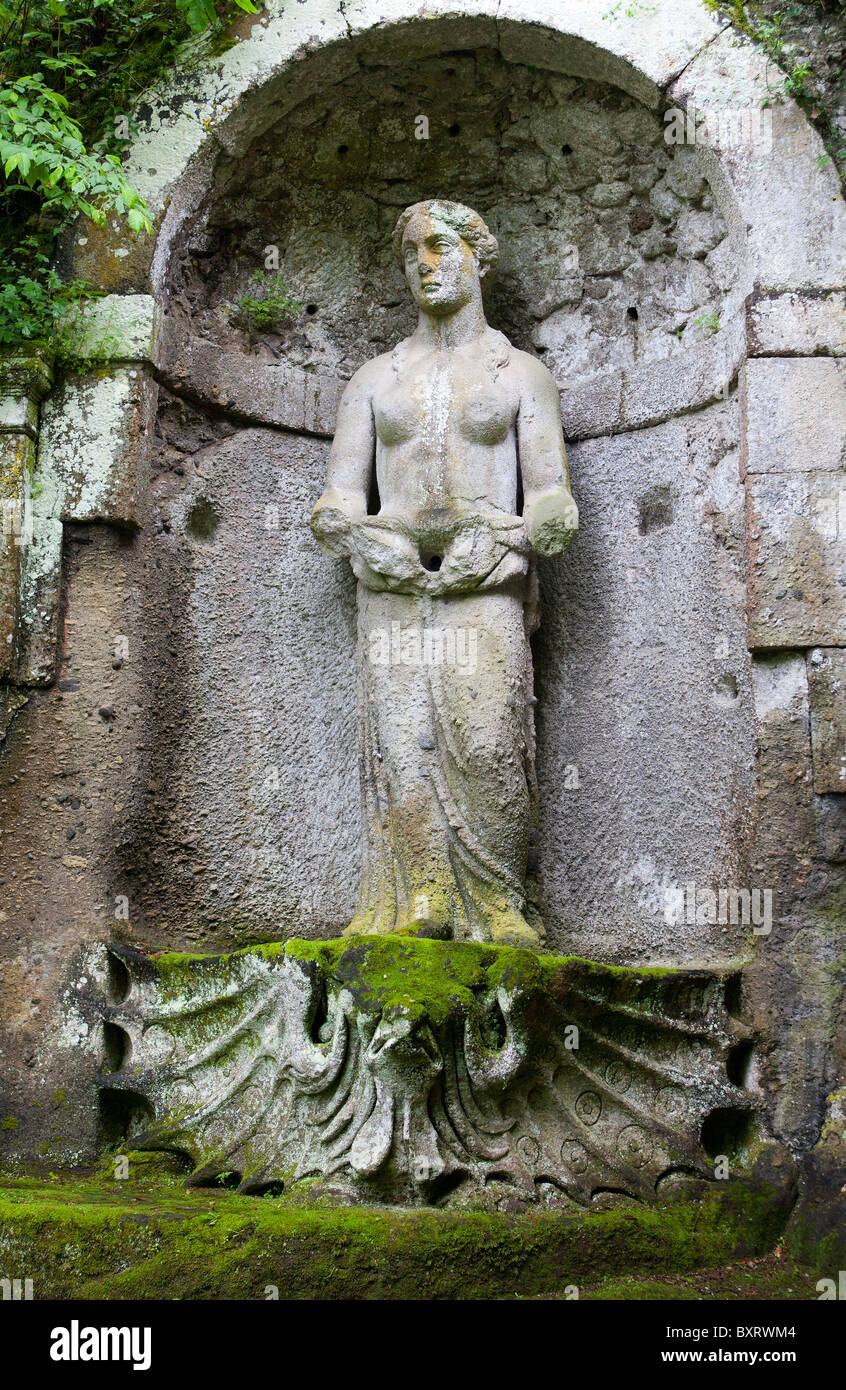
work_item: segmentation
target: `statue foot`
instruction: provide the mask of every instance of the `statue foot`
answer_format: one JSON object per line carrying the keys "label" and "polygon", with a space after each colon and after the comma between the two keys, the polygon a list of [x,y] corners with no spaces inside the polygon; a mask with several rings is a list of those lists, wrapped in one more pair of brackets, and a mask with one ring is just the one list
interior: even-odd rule
{"label": "statue foot", "polygon": [[452,939],[452,929],[450,925],[433,919],[415,919],[398,930],[397,934],[431,939],[444,940]]}
{"label": "statue foot", "polygon": [[543,943],[540,934],[535,930],[523,919],[515,914],[499,923],[491,924],[490,935],[491,944],[519,948],[529,949],[537,951],[542,949]]}
{"label": "statue foot", "polygon": [[451,925],[433,918],[420,916],[405,920],[398,924],[385,925],[384,922],[376,923],[358,916],[342,931],[342,936],[373,935],[395,935],[451,941],[453,934]]}

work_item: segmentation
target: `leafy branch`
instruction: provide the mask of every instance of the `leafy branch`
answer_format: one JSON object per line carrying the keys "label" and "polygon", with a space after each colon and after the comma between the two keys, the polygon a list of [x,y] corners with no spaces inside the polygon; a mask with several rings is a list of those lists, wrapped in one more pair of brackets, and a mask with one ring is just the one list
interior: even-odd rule
{"label": "leafy branch", "polygon": [[11,0],[0,1],[0,344],[55,335],[57,321],[68,305],[86,293],[80,282],[64,284],[54,268],[56,241],[62,230],[81,214],[101,226],[109,215],[120,218],[135,236],[150,232],[151,222],[144,200],[128,181],[121,162],[122,144],[132,128],[127,113],[137,95],[155,80],[190,34],[219,34],[235,13],[258,13],[254,0]]}

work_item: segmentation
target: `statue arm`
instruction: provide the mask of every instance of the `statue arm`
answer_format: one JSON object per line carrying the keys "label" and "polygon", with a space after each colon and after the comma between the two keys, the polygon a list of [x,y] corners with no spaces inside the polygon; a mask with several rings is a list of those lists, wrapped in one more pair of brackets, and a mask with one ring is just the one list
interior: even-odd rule
{"label": "statue arm", "polygon": [[337,556],[350,553],[350,521],[366,515],[368,495],[375,451],[375,425],[373,416],[372,395],[374,380],[373,363],[368,363],[354,375],[346,387],[340,402],[335,433],[329,457],[325,490],[312,512],[310,526],[318,541],[329,553]]}
{"label": "statue arm", "polygon": [[523,515],[532,547],[540,556],[560,554],[570,542],[578,527],[578,510],[570,489],[558,391],[552,376],[544,366],[535,359],[524,356],[526,367],[517,419],[518,451],[524,497]]}

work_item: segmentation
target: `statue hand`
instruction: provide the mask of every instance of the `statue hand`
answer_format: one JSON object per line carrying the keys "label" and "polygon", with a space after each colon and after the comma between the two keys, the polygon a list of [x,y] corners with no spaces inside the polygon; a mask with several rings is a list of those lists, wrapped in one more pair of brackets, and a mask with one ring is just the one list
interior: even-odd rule
{"label": "statue hand", "polygon": [[353,522],[351,529],[350,551],[353,570],[358,578],[366,578],[367,574],[385,579],[402,580],[417,579],[420,575],[421,567],[417,548],[400,528],[387,525],[379,519],[364,517]]}
{"label": "statue hand", "polygon": [[525,514],[530,542],[535,552],[541,556],[551,556],[562,553],[570,543],[578,528],[578,508],[570,492],[562,486],[551,492],[543,494],[526,507]]}
{"label": "statue hand", "polygon": [[339,499],[328,493],[321,497],[315,506],[310,519],[311,529],[321,547],[337,559],[350,553],[352,514],[340,503]]}

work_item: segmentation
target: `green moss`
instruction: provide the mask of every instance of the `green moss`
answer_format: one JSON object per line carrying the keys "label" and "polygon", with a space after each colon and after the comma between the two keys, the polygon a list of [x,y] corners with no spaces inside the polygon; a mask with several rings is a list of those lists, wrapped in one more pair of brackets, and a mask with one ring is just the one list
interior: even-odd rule
{"label": "green moss", "polygon": [[9,1131],[17,1129],[20,1123],[17,1117],[10,1115],[4,1118],[0,1124],[0,1130]]}
{"label": "green moss", "polygon": [[273,963],[286,957],[320,969],[338,985],[350,990],[359,1009],[371,1013],[402,1011],[413,1018],[425,1015],[436,1027],[457,1012],[469,1012],[477,995],[503,988],[509,992],[518,989],[527,994],[545,993],[560,998],[571,985],[587,993],[601,980],[605,990],[610,982],[630,1007],[654,1007],[653,984],[658,993],[667,982],[696,979],[698,973],[662,967],[632,968],[602,965],[576,956],[547,955],[524,949],[473,943],[431,940],[400,935],[372,935],[318,941],[295,939],[242,948],[229,954],[165,953],[152,959],[166,993],[176,993],[189,985],[196,990],[203,971],[226,970],[240,959],[251,957]]}
{"label": "green moss", "polygon": [[255,1199],[224,1191],[181,1191],[172,1179],[136,1165],[130,1156],[130,1180],[112,1182],[102,1176],[11,1179],[0,1192],[0,1249],[14,1250],[16,1263],[32,1272],[38,1298],[262,1299],[268,1286],[278,1287],[279,1298],[450,1299],[562,1295],[567,1285],[595,1285],[600,1277],[642,1274],[644,1279],[665,1279],[673,1273],[755,1256],[772,1247],[785,1216],[766,1183],[708,1184],[700,1200],[648,1207],[633,1202],[609,1211],[561,1213],[533,1209],[519,1215],[444,1210],[330,1206],[333,1194],[318,1183],[281,1197]]}
{"label": "green moss", "polygon": [[759,1259],[730,1263],[726,1266],[655,1278],[612,1277],[580,1289],[580,1301],[649,1301],[778,1300],[797,1301],[816,1300],[816,1272],[791,1260],[784,1260],[777,1254]]}

